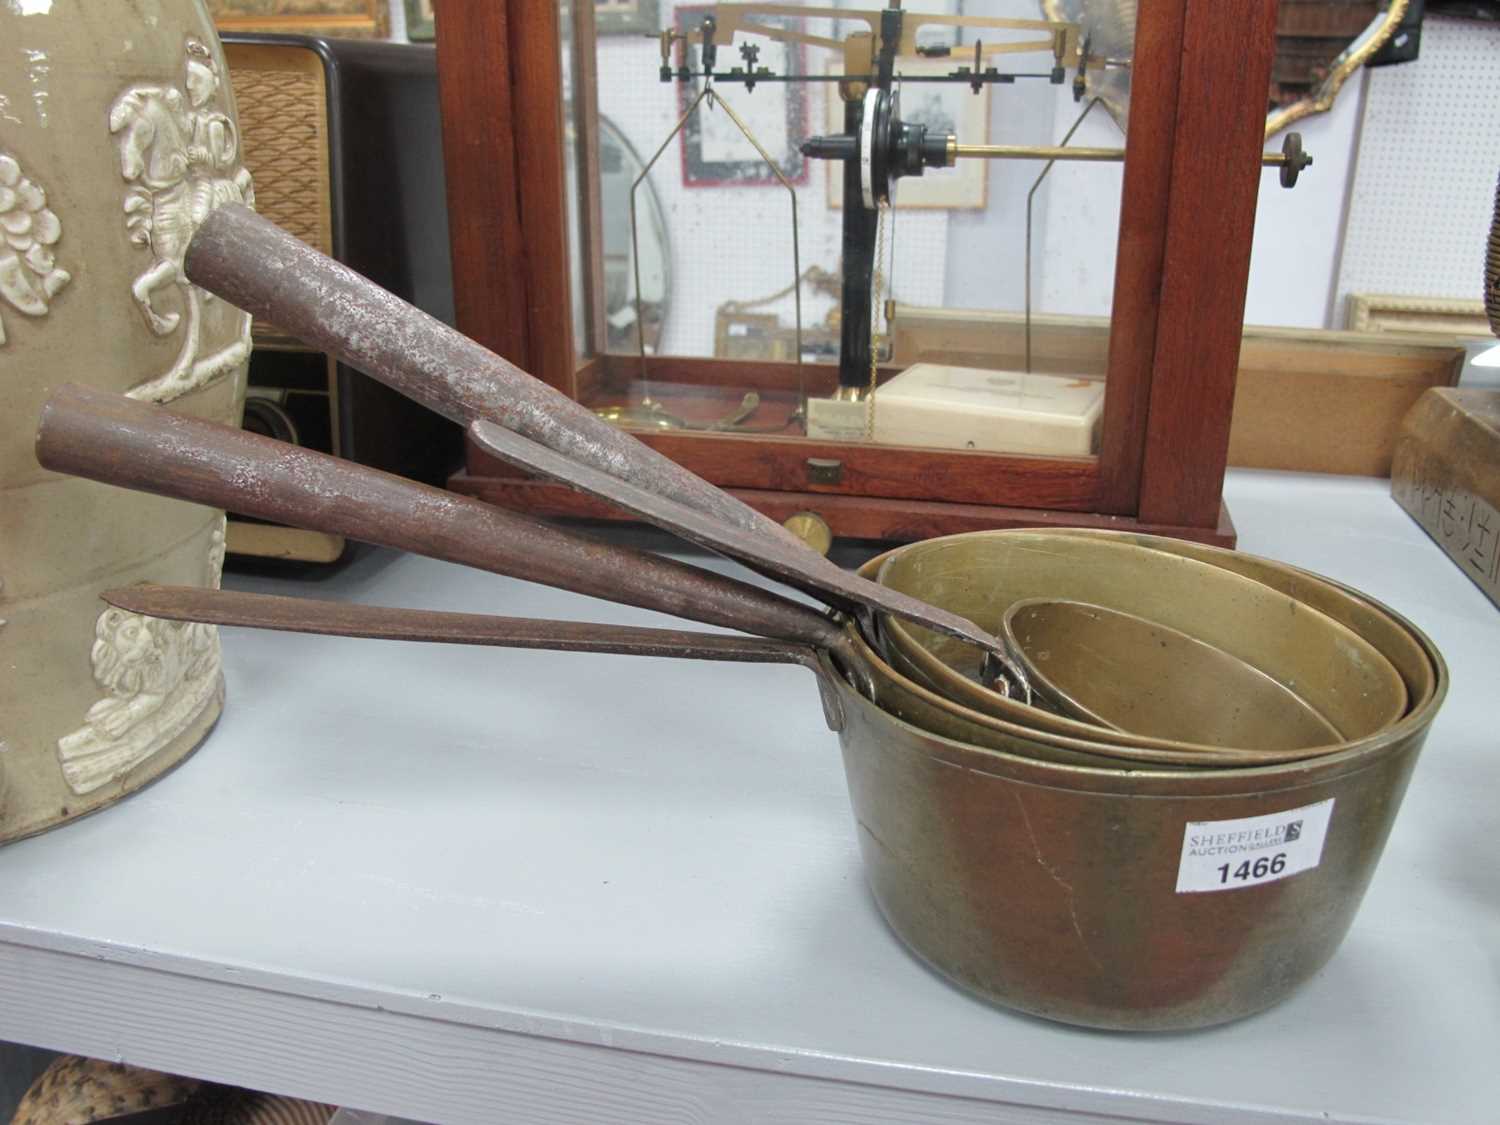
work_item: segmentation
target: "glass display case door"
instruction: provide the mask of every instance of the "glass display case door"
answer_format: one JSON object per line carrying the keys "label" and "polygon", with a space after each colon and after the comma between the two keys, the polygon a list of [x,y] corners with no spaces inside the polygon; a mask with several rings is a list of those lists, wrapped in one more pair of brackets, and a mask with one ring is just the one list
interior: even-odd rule
{"label": "glass display case door", "polygon": [[[934,2],[893,16],[795,5],[594,4],[582,9],[533,0],[445,4],[437,24],[460,327],[704,476],[781,518],[811,508],[840,534],[896,537],[1019,523],[1121,523],[1222,541],[1231,536],[1219,502],[1261,148],[1275,6],[1262,0],[1143,2],[1115,39],[996,0],[977,29]],[[592,512],[583,502],[523,480],[473,451],[455,486],[507,503],[570,513]],[[1107,114],[1089,109],[1123,69],[1134,86],[1124,137]]]}

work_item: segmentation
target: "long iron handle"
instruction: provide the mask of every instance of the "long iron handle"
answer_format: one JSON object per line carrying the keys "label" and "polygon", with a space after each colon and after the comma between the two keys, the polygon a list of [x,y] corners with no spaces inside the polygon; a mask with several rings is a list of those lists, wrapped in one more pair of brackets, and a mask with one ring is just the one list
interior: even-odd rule
{"label": "long iron handle", "polygon": [[734,662],[796,664],[810,668],[817,677],[827,722],[832,730],[842,729],[842,710],[812,647],[766,638],[585,622],[525,618],[402,608],[184,586],[143,585],[107,590],[100,596],[111,605],[146,616],[212,624],[345,637]]}
{"label": "long iron handle", "polygon": [[[763,574],[809,592],[826,603],[845,610],[885,612],[982,646],[986,653],[987,674],[1002,672],[1016,690],[1029,699],[1029,684],[1022,664],[1005,640],[983,632],[966,619],[835,567],[825,568],[807,565],[812,555],[806,551],[786,551],[757,534],[727,525],[676,501],[574,461],[516,433],[481,420],[470,424],[467,434],[479,448],[534,475],[564,483],[582,493],[601,499],[694,543],[737,559]],[[996,658],[1002,667],[990,670],[989,658]]]}
{"label": "long iron handle", "polygon": [[57,389],[43,408],[36,445],[39,463],[50,469],[313,530],[324,531],[576,592],[768,637],[842,651],[845,641],[837,624],[821,614],[764,589],[652,554],[609,544],[477,501],[340,459],[91,388],[69,385]]}
{"label": "long iron handle", "polygon": [[780,525],[662,455],[488,349],[390,293],[243,206],[228,203],[211,212],[197,230],[186,253],[185,266],[189,279],[255,316],[263,318],[463,426],[478,418],[494,421],[581,462],[687,504],[728,523],[808,549]]}
{"label": "long iron handle", "polygon": [[467,425],[494,422],[577,465],[621,480],[649,494],[668,497],[765,543],[765,548],[746,556],[753,568],[810,592],[846,611],[881,609],[980,646],[1022,699],[1030,696],[1024,671],[1004,643],[962,618],[841,570],[776,523],[475,342],[328,257],[245,207],[227,203],[209,214],[191,240],[184,263],[189,279],[258,317],[262,317],[445,416]]}

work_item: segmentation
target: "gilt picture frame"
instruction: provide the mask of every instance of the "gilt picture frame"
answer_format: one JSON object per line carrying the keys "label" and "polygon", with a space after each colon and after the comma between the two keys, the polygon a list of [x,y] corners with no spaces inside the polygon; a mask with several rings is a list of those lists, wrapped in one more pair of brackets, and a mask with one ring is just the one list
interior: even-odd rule
{"label": "gilt picture frame", "polygon": [[658,0],[594,0],[594,25],[597,36],[616,35],[652,34],[659,30],[659,11]]}
{"label": "gilt picture frame", "polygon": [[414,42],[429,42],[435,40],[435,21],[433,0],[405,0],[405,7],[407,38]]}
{"label": "gilt picture frame", "polygon": [[[1319,68],[1322,80],[1304,96],[1288,104],[1269,107],[1264,132],[1267,138],[1306,118],[1330,111],[1343,86],[1398,32],[1412,0],[1387,0],[1326,64]],[[1138,0],[1038,0],[1043,17],[1050,20],[1080,21],[1095,47],[1116,54],[1125,53],[1132,43]],[[1112,117],[1123,128],[1129,114],[1129,67],[1101,72],[1099,78],[1090,77],[1090,93],[1099,96]],[[1278,31],[1278,66],[1285,66],[1285,40],[1296,39],[1295,30]],[[1289,18],[1297,14],[1293,5]]]}
{"label": "gilt picture frame", "polygon": [[[769,154],[788,183],[802,186],[809,178],[808,160],[799,147],[806,128],[809,93],[804,83],[759,83],[752,92],[725,81],[715,88],[756,140],[751,142],[729,114],[704,102],[685,122],[681,135],[683,185],[689,187],[778,187],[782,181],[756,150],[756,142]],[[780,74],[802,73],[804,53],[800,45],[768,41],[761,43],[758,64]],[[676,30],[688,36],[688,49],[696,55],[699,20],[713,10],[704,5],[676,9]],[[685,114],[701,90],[701,80],[679,84],[679,110]],[[733,64],[721,57],[721,66],[740,64],[737,56]]]}
{"label": "gilt picture frame", "polygon": [[389,10],[386,0],[207,0],[208,11],[220,31],[281,33],[316,35],[347,38],[383,38],[389,35]]}

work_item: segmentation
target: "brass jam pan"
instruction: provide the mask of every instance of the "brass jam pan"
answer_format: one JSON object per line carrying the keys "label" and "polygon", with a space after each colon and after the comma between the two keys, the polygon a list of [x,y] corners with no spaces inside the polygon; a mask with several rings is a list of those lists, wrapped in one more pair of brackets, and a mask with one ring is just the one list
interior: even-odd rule
{"label": "brass jam pan", "polygon": [[[1432,642],[1403,616],[1347,586],[1268,560],[1166,540],[1163,547],[1204,551],[1204,561],[1236,563],[1329,609],[1398,664],[1415,704],[1393,726],[1323,755],[1254,768],[1166,769],[1127,762],[1114,769],[1033,754],[1037,740],[1000,734],[1004,721],[971,712],[968,731],[989,738],[987,745],[944,736],[942,725],[957,722],[941,698],[925,692],[939,721],[930,728],[887,704],[903,677],[889,675],[872,702],[837,676],[829,677],[842,701],[841,747],[867,877],[888,924],[916,955],[948,978],[998,1004],[1061,1022],[1113,1029],[1182,1030],[1229,1022],[1272,1006],[1294,991],[1333,955],[1352,922],[1378,861],[1420,750],[1448,690],[1447,667]],[[1189,825],[1316,808],[1329,801],[1330,812],[1319,864],[1284,880],[1219,892],[1179,893],[1176,880]],[[901,704],[922,703],[925,690],[907,680]],[[860,656],[875,670],[890,668],[866,646]],[[885,561],[881,555],[865,565],[871,574]]]}
{"label": "brass jam pan", "polygon": [[[905,722],[941,737],[985,750],[1011,754],[1042,762],[1136,772],[1187,770],[1218,773],[1222,769],[1292,766],[1367,746],[1373,736],[1328,748],[1316,756],[1296,751],[1252,751],[1185,746],[1165,740],[1137,739],[1116,744],[1099,738],[1058,735],[953,702],[902,663],[902,654],[846,625],[845,636],[856,663],[848,671],[863,695]],[[1440,670],[1433,662],[1436,652],[1410,623],[1357,592],[1291,567],[1284,576],[1270,560],[1259,560],[1272,578],[1282,578],[1310,591],[1327,585],[1331,604],[1359,624],[1363,634],[1400,659],[1419,702],[1413,713],[1429,702],[1435,693]],[[865,576],[874,575],[899,547],[874,557],[858,569]],[[1078,723],[1079,729],[1109,737],[1104,729]],[[1411,662],[1413,652],[1421,665]]]}
{"label": "brass jam pan", "polygon": [[1118,532],[1099,529],[1053,529],[1051,533],[1068,538],[1100,539],[1128,543],[1164,553],[1196,559],[1254,580],[1285,593],[1329,616],[1369,641],[1391,662],[1405,682],[1412,709],[1420,708],[1436,689],[1436,673],[1428,651],[1422,647],[1399,616],[1371,601],[1368,596],[1336,580],[1285,563],[1245,553],[1189,541],[1132,532]]}
{"label": "brass jam pan", "polygon": [[[760,638],[322,603],[212,590],[136,587],[111,593],[146,610],[172,609],[193,619],[359,636],[725,660],[805,663],[818,673],[830,725],[839,732],[856,830],[870,884],[886,920],[914,954],[960,985],[999,1005],[1070,1023],[1117,1029],[1181,1030],[1234,1020],[1278,1002],[1331,957],[1351,923],[1376,864],[1426,733],[1447,686],[1440,659],[1432,653],[1435,689],[1423,706],[1391,729],[1347,751],[1269,768],[1177,771],[1091,768],[969,746],[911,726],[864,698],[837,670],[842,648],[813,649]],[[1195,827],[1247,818],[1272,826],[1255,838],[1269,841],[1263,883],[1183,886],[1183,858]],[[1316,823],[1317,849],[1304,848],[1289,871],[1285,825]]]}
{"label": "brass jam pan", "polygon": [[[1327,755],[1267,767],[1206,770],[1100,769],[969,745],[903,721],[833,676],[845,721],[839,735],[862,856],[878,904],[891,927],[916,955],[959,985],[1004,1006],[1062,1022],[1113,1029],[1181,1030],[1229,1022],[1277,1004],[1328,961],[1347,932],[1373,873],[1423,743],[1446,692],[1448,675],[1436,650],[1415,629],[1434,687],[1411,713],[1387,729]],[[1284,824],[1324,812],[1329,816],[1318,864],[1276,881],[1192,892],[1177,889],[1190,825],[1272,816],[1267,824]]]}
{"label": "brass jam pan", "polygon": [[1301,761],[1304,754],[1226,749],[1209,757],[1201,753],[1119,745],[1058,735],[1039,736],[1035,729],[992,715],[959,706],[885,660],[858,629],[850,625],[845,632],[853,660],[839,665],[861,694],[897,719],[936,736],[979,749],[1052,764],[1118,771],[1204,771],[1206,767],[1247,768]]}
{"label": "brass jam pan", "polygon": [[1032,691],[1064,716],[1127,733],[1223,747],[1298,750],[1340,742],[1339,732],[1306,700],[1255,666],[1185,633],[1132,614],[1083,602],[1040,598],[1018,601],[1004,614],[1003,627],[1031,679]]}
{"label": "brass jam pan", "polygon": [[[971,533],[912,544],[889,553],[877,572],[880,582],[942,604],[986,627],[999,628],[1005,611],[1019,599],[1045,597],[1083,600],[1138,614],[1208,642],[1260,668],[1307,699],[1348,741],[1383,730],[1408,710],[1406,682],[1379,650],[1352,630],[1289,594],[1210,563],[1122,542],[1028,530]],[[981,655],[961,643],[947,644],[935,634],[885,617],[882,631],[892,656],[898,654],[944,695],[957,703],[1035,728],[1040,733],[1198,753],[1211,749],[1203,745],[1123,735],[1006,699],[977,682]]]}
{"label": "brass jam pan", "polygon": [[[1124,736],[1120,742],[1047,733],[1025,724],[955,703],[924,680],[920,672],[903,664],[901,652],[891,651],[846,621],[845,649],[851,657],[844,669],[864,696],[903,721],[947,739],[1045,762],[1115,770],[1191,770],[1269,766],[1298,761],[1307,756],[1304,752],[1199,747],[1160,740],[1148,741]],[[859,569],[864,576],[876,574],[891,551],[871,559]],[[1112,733],[1086,724],[1076,724],[1082,729],[1107,735]]]}

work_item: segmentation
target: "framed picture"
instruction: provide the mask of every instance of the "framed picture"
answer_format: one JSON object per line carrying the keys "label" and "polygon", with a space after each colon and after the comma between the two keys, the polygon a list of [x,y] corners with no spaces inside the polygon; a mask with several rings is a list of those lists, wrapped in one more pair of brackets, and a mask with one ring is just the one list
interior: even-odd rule
{"label": "framed picture", "polygon": [[[777,314],[740,311],[720,306],[715,315],[714,357],[746,360],[795,361],[797,348],[797,334],[794,324],[782,324]],[[824,325],[804,325],[802,333],[803,361],[837,363],[840,336],[837,331]]]}
{"label": "framed picture", "polygon": [[[901,120],[925,124],[931,132],[956,133],[959,143],[983,144],[988,141],[989,88],[977,95],[964,83],[910,82],[899,85]],[[922,176],[899,179],[895,192],[896,209],[983,209],[987,202],[988,161],[980,159],[958,161],[952,168],[926,169]],[[901,60],[897,72],[912,75],[951,75],[956,64],[952,59]],[[843,104],[834,83],[825,83],[825,131],[830,134],[843,133]],[[835,164],[831,162],[827,183],[828,207],[842,209],[842,179]],[[835,62],[828,66],[829,74],[842,74],[842,66]]]}
{"label": "framed picture", "polygon": [[[683,182],[688,187],[779,186],[780,181],[726,112],[709,108],[706,101],[687,123],[682,132]],[[715,86],[764,149],[775,159],[783,175],[794,185],[807,182],[807,161],[799,149],[806,130],[807,83],[760,83],[751,91],[727,81]],[[800,73],[803,61],[800,47],[759,38],[760,53],[756,65],[777,74]],[[713,10],[708,7],[683,7],[676,10],[676,28],[689,36],[687,47],[693,66],[697,64],[700,20]],[[744,65],[736,49],[720,45],[718,71]],[[696,82],[679,85],[680,113],[686,111],[702,87]]]}
{"label": "framed picture", "polygon": [[207,0],[207,7],[217,27],[222,31],[289,33],[355,38],[381,38],[389,35],[389,11],[387,0]]}
{"label": "framed picture", "polygon": [[435,37],[433,0],[405,0],[407,38],[414,42],[432,41]]}
{"label": "framed picture", "polygon": [[1355,292],[1347,296],[1347,326],[1356,332],[1416,332],[1450,339],[1466,337],[1488,338],[1491,334],[1483,301],[1454,298],[1419,297]]}
{"label": "framed picture", "polygon": [[658,0],[594,0],[595,30],[597,35],[654,34],[659,30],[658,17]]}

